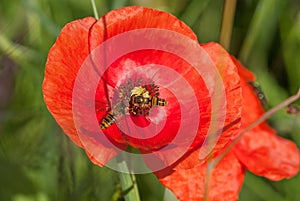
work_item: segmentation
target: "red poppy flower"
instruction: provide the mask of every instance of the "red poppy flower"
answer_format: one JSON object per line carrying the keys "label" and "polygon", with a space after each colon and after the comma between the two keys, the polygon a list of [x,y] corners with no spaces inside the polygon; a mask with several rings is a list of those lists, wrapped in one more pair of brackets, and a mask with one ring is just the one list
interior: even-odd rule
{"label": "red poppy flower", "polygon": [[[300,165],[298,148],[293,142],[277,136],[274,130],[265,122],[254,128],[246,133],[230,153],[227,154],[214,170],[210,178],[209,193],[208,200],[237,200],[243,181],[245,169],[247,169],[256,175],[263,176],[271,180],[280,180],[284,178],[289,178],[297,174]],[[181,165],[173,168],[173,172],[166,175],[158,174],[160,180],[167,188],[171,189],[180,200],[203,200],[204,190],[204,180],[207,168],[207,163],[201,163],[201,161],[197,161],[193,155],[197,155],[197,151],[185,159],[182,163],[193,163],[193,168],[186,168]],[[258,119],[264,112],[264,110],[253,88],[248,82],[254,82],[255,76],[250,72],[237,60],[233,56],[231,58],[238,68],[239,75],[241,76],[241,83],[243,99],[242,120],[241,131],[251,123]],[[221,46],[215,43],[209,43],[202,46],[211,57],[216,64],[222,63],[224,59],[220,54],[221,52],[230,56]]]}
{"label": "red poppy flower", "polygon": [[[208,133],[218,133],[214,137],[215,143],[214,150],[216,154],[237,135],[236,129],[240,127],[241,103],[241,93],[238,74],[235,65],[224,56],[225,61],[216,67],[205,51],[198,45],[196,36],[188,26],[170,14],[152,9],[133,6],[112,11],[98,20],[90,17],[75,21],[68,24],[63,28],[56,42],[49,52],[45,73],[43,88],[44,98],[49,110],[67,135],[79,146],[84,148],[92,161],[101,166],[123,150],[129,145],[138,149],[143,153],[155,153],[154,156],[166,166],[170,165],[187,152],[191,152],[208,140]],[[205,157],[212,148],[206,147],[202,157]],[[151,170],[159,170],[163,166],[155,167]],[[150,161],[145,159],[149,166],[154,164]],[[138,104],[138,98],[142,98],[142,102]],[[227,127],[222,133],[223,127]]]}
{"label": "red poppy flower", "polygon": [[[253,75],[245,70],[224,50],[216,44],[210,44],[200,47],[192,30],[182,22],[170,14],[152,9],[133,6],[111,11],[98,20],[90,17],[71,22],[63,28],[48,56],[43,87],[44,98],[49,110],[61,127],[74,143],[85,149],[91,161],[100,166],[106,165],[108,161],[121,154],[129,146],[139,149],[143,158],[152,171],[165,170],[156,173],[163,184],[174,192],[182,200],[199,200],[203,194],[203,182],[207,155],[212,152],[216,156],[235,139],[241,125],[245,126],[262,112],[252,91],[246,82],[253,79]],[[262,124],[248,139],[244,138],[230,154],[216,167],[211,184],[210,197],[215,199],[219,197],[236,199],[238,190],[243,180],[244,166],[258,174],[274,179],[292,176],[298,170],[298,149],[290,142],[276,137],[266,125]],[[270,151],[270,147],[284,149],[277,160],[273,160],[274,155],[269,154],[272,161],[266,162],[266,151]],[[260,163],[244,164],[250,154],[254,155]],[[283,159],[285,150],[291,159],[285,161],[285,166],[277,166]],[[255,135],[261,142],[255,145],[251,143]],[[242,94],[244,103],[248,108],[242,110]],[[272,139],[266,144],[263,137]],[[258,135],[263,131],[265,135]],[[253,101],[257,105],[251,105]]]}

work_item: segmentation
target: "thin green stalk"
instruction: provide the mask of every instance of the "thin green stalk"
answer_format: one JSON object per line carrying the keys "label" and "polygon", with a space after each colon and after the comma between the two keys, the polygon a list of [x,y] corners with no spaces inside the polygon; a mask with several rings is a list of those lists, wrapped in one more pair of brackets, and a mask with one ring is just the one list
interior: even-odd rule
{"label": "thin green stalk", "polygon": [[94,0],[91,0],[92,8],[93,6],[94,17],[98,20],[99,19],[99,15],[97,10],[96,5]]}
{"label": "thin green stalk", "polygon": [[139,193],[135,175],[133,174],[123,173],[125,172],[129,172],[126,162],[124,160],[118,163],[121,171],[119,174],[120,181],[121,183],[122,191],[124,195],[125,201],[140,201]]}
{"label": "thin green stalk", "polygon": [[237,0],[225,0],[224,4],[223,13],[222,23],[221,30],[220,39],[220,43],[225,49],[229,50],[230,48],[230,44],[231,40],[232,30],[234,19],[236,7]]}
{"label": "thin green stalk", "polygon": [[205,177],[204,180],[204,193],[203,198],[204,196],[204,201],[208,201],[209,195],[209,188],[210,180],[213,168],[211,168],[211,164],[213,164],[209,162],[212,160],[212,155],[211,153],[208,157],[208,161],[209,161],[207,164]]}
{"label": "thin green stalk", "polygon": [[230,152],[232,148],[236,145],[246,132],[250,131],[252,129],[261,123],[265,121],[277,112],[283,108],[286,107],[300,98],[300,89],[299,87],[297,94],[293,96],[290,97],[271,109],[265,113],[258,119],[252,123],[242,131],[236,139],[220,154],[217,158],[212,161],[211,162],[212,166],[211,164],[212,169],[223,159],[226,154]]}
{"label": "thin green stalk", "polygon": [[219,155],[214,159],[211,159],[211,154],[208,158],[208,162],[204,187],[204,201],[208,200],[209,185],[210,177],[214,168],[218,165],[221,160],[231,151],[234,146],[238,143],[245,133],[252,129],[261,123],[269,118],[275,113],[281,109],[285,107],[286,107],[300,98],[300,89],[299,87],[297,94],[290,97],[279,104],[265,113],[258,119],[252,123],[242,131],[236,139]]}

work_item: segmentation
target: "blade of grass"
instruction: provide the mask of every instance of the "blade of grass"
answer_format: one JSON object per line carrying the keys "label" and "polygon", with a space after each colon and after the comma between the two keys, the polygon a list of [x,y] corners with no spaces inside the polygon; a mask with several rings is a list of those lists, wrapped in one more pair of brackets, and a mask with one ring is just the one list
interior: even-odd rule
{"label": "blade of grass", "polygon": [[[250,55],[254,50],[254,48],[259,38],[261,42],[262,41],[266,40],[267,41],[271,39],[270,35],[274,32],[274,23],[276,23],[281,12],[284,6],[282,5],[286,2],[279,0],[262,0],[264,1],[259,1],[248,31],[247,35],[244,40],[244,42],[239,54],[239,57],[243,62],[248,63],[246,62],[250,59]],[[259,46],[256,48],[259,49],[263,47]]]}
{"label": "blade of grass", "polygon": [[[291,91],[295,90],[299,85],[300,87],[300,56],[299,58],[300,52],[300,21],[300,10],[299,10],[296,17],[297,17],[291,26],[285,37],[283,33],[281,35],[281,39],[283,42],[283,50],[282,50],[287,73],[289,81],[289,86]],[[280,29],[281,27],[281,32],[285,31],[284,28],[285,28],[282,22]],[[288,16],[283,16],[286,17]]]}
{"label": "blade of grass", "polygon": [[288,180],[284,180],[280,182],[281,184],[281,188],[285,194],[287,199],[285,200],[294,200],[292,201],[300,200],[299,184],[300,182],[300,174],[299,174],[294,177]]}
{"label": "blade of grass", "polygon": [[52,21],[48,16],[44,14],[38,6],[31,1],[29,0],[23,0],[25,5],[27,9],[27,12],[29,12],[35,15],[39,18],[42,23],[41,23],[52,36],[57,37],[60,31],[60,28],[53,22]]}
{"label": "blade of grass", "polygon": [[201,0],[203,1],[196,0],[192,0],[186,8],[184,13],[180,16],[181,21],[182,20],[189,25],[192,26],[196,21],[207,6],[210,1],[211,0]]}
{"label": "blade of grass", "polygon": [[237,0],[225,0],[223,11],[223,15],[222,22],[220,38],[220,43],[224,48],[228,50],[230,49],[230,45],[232,32],[232,28],[233,26],[235,13]]}

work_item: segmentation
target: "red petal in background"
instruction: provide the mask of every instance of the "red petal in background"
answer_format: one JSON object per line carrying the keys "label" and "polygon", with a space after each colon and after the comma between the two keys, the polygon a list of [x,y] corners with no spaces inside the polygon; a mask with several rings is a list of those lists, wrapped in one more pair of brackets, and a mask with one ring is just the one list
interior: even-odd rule
{"label": "red petal in background", "polygon": [[246,167],[250,171],[256,175],[263,176],[271,180],[280,180],[285,178],[289,178],[295,176],[298,172],[300,163],[299,162],[300,157],[298,149],[296,145],[291,141],[280,137],[276,135],[275,131],[269,127],[265,122],[259,126],[246,133],[238,144],[234,148],[235,153],[238,158]]}
{"label": "red petal in background", "polygon": [[[209,193],[209,201],[233,201],[238,199],[239,192],[241,188],[243,182],[244,176],[244,169],[237,159],[233,153],[229,153],[217,166],[213,171],[210,178]],[[161,183],[168,188],[177,196],[179,200],[184,201],[199,201],[204,200],[204,181],[206,173],[207,163],[199,164],[190,169],[178,169],[174,172],[168,176],[160,178]],[[185,160],[195,160],[189,157]]]}
{"label": "red petal in background", "polygon": [[[289,178],[297,174],[299,169],[300,161],[299,151],[296,145],[291,141],[277,136],[274,130],[265,122],[245,134],[241,140],[235,147],[234,151],[238,158],[249,170],[255,174],[266,177],[272,180],[279,180],[285,178]],[[241,80],[244,102],[242,117],[242,129],[246,127],[251,123],[258,119],[264,112],[264,110],[252,87],[247,83],[254,80],[253,74],[248,71],[234,58],[232,59],[237,65],[243,79]]]}

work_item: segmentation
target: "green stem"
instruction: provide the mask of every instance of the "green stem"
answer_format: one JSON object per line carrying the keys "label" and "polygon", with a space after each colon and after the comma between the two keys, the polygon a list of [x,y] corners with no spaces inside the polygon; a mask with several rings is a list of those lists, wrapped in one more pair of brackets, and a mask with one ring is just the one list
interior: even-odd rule
{"label": "green stem", "polygon": [[208,158],[208,163],[206,173],[204,188],[204,200],[207,201],[208,199],[209,185],[210,177],[214,168],[218,165],[221,160],[231,151],[234,146],[238,143],[245,133],[249,131],[255,127],[269,118],[276,112],[285,107],[286,107],[300,98],[300,89],[299,87],[297,94],[290,97],[279,104],[265,113],[259,118],[239,133],[238,137],[227,147],[226,146],[225,150],[214,159],[211,158],[210,154]]}
{"label": "green stem", "polygon": [[122,161],[118,163],[119,166],[121,171],[119,174],[119,176],[121,184],[123,194],[126,201],[140,201],[139,193],[135,175],[133,174],[123,173],[125,172],[129,172],[127,165],[125,161]]}
{"label": "green stem", "polygon": [[95,18],[96,18],[98,21],[99,17],[97,10],[96,5],[94,0],[91,0],[92,5]]}
{"label": "green stem", "polygon": [[220,38],[220,43],[225,49],[229,50],[230,48],[230,44],[231,40],[232,30],[234,19],[236,7],[237,0],[225,0],[223,12],[222,24]]}
{"label": "green stem", "polygon": [[220,155],[210,162],[211,164],[210,168],[211,167],[209,171],[211,171],[232,149],[239,141],[243,136],[244,134],[252,129],[261,123],[265,121],[277,112],[283,108],[286,107],[300,98],[300,89],[299,87],[297,94],[293,96],[290,97],[271,109],[262,115],[262,116],[252,123],[242,131],[240,133],[238,137],[223,151]]}

